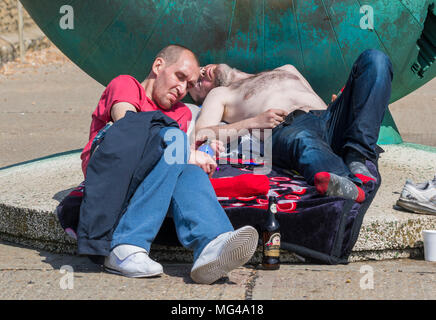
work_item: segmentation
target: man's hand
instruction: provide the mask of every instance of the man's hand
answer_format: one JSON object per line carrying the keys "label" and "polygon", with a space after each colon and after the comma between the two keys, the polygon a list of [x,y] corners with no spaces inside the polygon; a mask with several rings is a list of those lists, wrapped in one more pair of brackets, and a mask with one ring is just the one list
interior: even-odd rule
{"label": "man's hand", "polygon": [[337,99],[337,95],[336,94],[332,94],[331,102],[333,102]]}
{"label": "man's hand", "polygon": [[224,143],[219,140],[212,140],[210,144],[211,148],[213,149],[215,153],[215,158],[217,155],[218,157],[220,153],[225,151]]}
{"label": "man's hand", "polygon": [[283,122],[288,113],[285,111],[281,109],[270,109],[266,111],[253,118],[254,123],[253,127],[255,128],[262,129],[272,129],[282,122]]}
{"label": "man's hand", "polygon": [[207,154],[203,152],[196,150],[191,150],[190,157],[188,162],[189,164],[193,164],[199,166],[205,173],[209,175],[209,178],[211,178],[216,169],[217,165],[217,164],[214,159]]}
{"label": "man's hand", "polygon": [[[220,153],[225,151],[224,143],[219,140],[210,140],[209,144],[212,149],[214,152],[214,158],[216,158],[219,154]],[[208,140],[208,136],[197,136],[194,143],[191,146],[191,151],[197,150],[200,146]]]}

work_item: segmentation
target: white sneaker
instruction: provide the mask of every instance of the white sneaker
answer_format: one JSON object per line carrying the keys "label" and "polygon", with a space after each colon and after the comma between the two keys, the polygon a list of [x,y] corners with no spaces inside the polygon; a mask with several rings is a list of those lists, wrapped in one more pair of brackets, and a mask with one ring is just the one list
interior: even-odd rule
{"label": "white sneaker", "polygon": [[248,226],[243,227],[234,231],[223,233],[213,240],[204,248],[194,264],[191,271],[191,277],[195,282],[205,284],[210,284],[227,275],[228,272],[245,264],[252,256],[257,248],[259,235],[255,228]]}
{"label": "white sneaker", "polygon": [[418,213],[429,214],[436,214],[436,177],[431,181],[424,183],[413,184],[413,181],[407,180],[399,198],[397,205],[407,210]]}
{"label": "white sneaker", "polygon": [[105,258],[104,265],[105,270],[111,273],[119,274],[124,276],[136,278],[137,277],[150,277],[159,275],[163,273],[163,269],[162,265],[152,260],[145,249],[131,245],[119,245],[112,250],[109,256]]}
{"label": "white sneaker", "polygon": [[[421,183],[414,184],[416,187],[423,190],[429,188],[436,188],[436,174],[433,179],[433,180]],[[412,184],[414,183],[410,180],[407,180],[406,183],[408,182]]]}

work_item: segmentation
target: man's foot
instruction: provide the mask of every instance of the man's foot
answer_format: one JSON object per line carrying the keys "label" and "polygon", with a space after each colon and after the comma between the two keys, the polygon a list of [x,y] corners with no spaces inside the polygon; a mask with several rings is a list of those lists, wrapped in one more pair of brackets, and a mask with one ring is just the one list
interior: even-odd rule
{"label": "man's foot", "polygon": [[347,154],[345,158],[345,162],[346,164],[349,168],[351,172],[365,184],[370,181],[375,181],[376,183],[376,177],[373,176],[369,171],[365,163],[366,163],[366,158],[358,152],[353,149],[350,149]]}
{"label": "man's foot", "polygon": [[248,226],[243,227],[234,231],[223,233],[209,243],[202,251],[200,255],[195,262],[191,271],[191,277],[195,282],[205,284],[210,284],[227,275],[228,272],[245,264],[252,256],[257,248],[259,235],[255,228]]}
{"label": "man's foot", "polygon": [[369,182],[369,181],[373,181],[376,182],[376,178],[371,174],[365,164],[362,163],[357,161],[356,161],[349,163],[348,166],[351,172],[365,184]]}
{"label": "man's foot", "polygon": [[360,203],[365,200],[365,195],[364,191],[348,179],[331,173],[325,172],[320,172],[315,175],[314,180],[315,186],[318,192],[321,194],[329,196],[336,196],[348,199],[352,199]]}
{"label": "man's foot", "polygon": [[134,278],[141,277],[150,277],[159,275],[163,273],[163,269],[162,265],[150,259],[146,250],[137,246],[129,245],[119,245],[112,250],[109,256],[105,258],[104,265],[105,270],[108,272]]}

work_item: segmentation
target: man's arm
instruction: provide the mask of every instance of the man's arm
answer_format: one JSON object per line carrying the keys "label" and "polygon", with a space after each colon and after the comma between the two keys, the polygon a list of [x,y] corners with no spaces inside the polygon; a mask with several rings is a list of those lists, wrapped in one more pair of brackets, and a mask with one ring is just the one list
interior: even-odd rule
{"label": "man's arm", "polygon": [[131,104],[127,102],[120,102],[114,104],[111,109],[111,117],[113,122],[115,122],[124,117],[127,111],[130,111],[137,112],[136,108]]}
{"label": "man's arm", "polygon": [[[211,177],[215,171],[217,165],[214,159],[208,155],[202,152],[195,150],[191,150],[189,157],[188,163],[196,165],[200,167],[207,174]],[[126,112],[130,111],[137,112],[136,108],[132,104],[125,102],[120,102],[113,105],[111,109],[111,115],[113,122],[115,122],[121,119],[125,116]]]}
{"label": "man's arm", "polygon": [[232,94],[228,87],[219,87],[214,89],[209,93],[204,102],[199,117],[196,122],[196,140],[205,140],[205,137],[220,140],[226,144],[229,137],[231,141],[241,135],[237,133],[244,129],[249,131],[253,129],[271,129],[278,125],[281,121],[282,122],[287,114],[284,110],[278,109],[270,109],[254,117],[249,118],[236,122],[224,125],[219,123],[223,120],[225,109],[227,103],[233,103],[228,99],[232,99]]}
{"label": "man's arm", "polygon": [[[199,116],[196,122],[196,140],[205,139],[206,136],[213,139],[219,139],[220,133],[231,137],[231,139],[237,137],[237,132],[243,129],[251,129],[252,125],[248,118],[242,121],[224,125],[220,124],[223,120],[224,113],[226,105],[231,94],[227,87],[217,87],[208,94],[204,102]],[[235,135],[231,133],[235,131]],[[225,143],[228,141],[222,141]]]}

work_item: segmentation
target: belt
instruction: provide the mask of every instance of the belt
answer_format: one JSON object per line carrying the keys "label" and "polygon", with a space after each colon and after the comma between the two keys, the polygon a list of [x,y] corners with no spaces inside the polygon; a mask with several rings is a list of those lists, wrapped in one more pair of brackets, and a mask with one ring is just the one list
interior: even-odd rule
{"label": "belt", "polygon": [[287,115],[285,119],[281,124],[285,125],[289,125],[292,124],[293,120],[298,117],[307,113],[301,110],[297,109]]}
{"label": "belt", "polygon": [[291,125],[295,118],[308,113],[305,112],[297,109],[287,115],[284,121],[282,122],[274,128],[273,129],[273,133],[283,127],[285,127]]}

